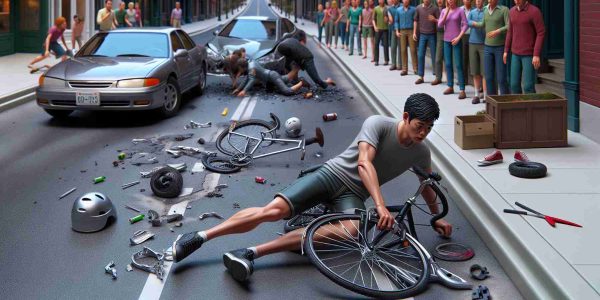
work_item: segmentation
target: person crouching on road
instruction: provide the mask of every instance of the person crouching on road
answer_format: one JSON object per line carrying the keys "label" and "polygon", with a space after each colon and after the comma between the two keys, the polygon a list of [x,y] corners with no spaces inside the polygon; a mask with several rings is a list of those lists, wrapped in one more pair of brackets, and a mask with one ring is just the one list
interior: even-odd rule
{"label": "person crouching on road", "polygon": [[306,34],[303,30],[299,30],[292,36],[294,37],[287,38],[280,42],[276,49],[281,55],[285,57],[287,62],[294,63],[302,70],[306,71],[313,82],[325,90],[330,85],[335,85],[335,82],[331,78],[327,78],[324,82],[320,77],[315,66],[314,57],[310,50],[305,46],[307,41]]}
{"label": "person crouching on road", "polygon": [[265,85],[272,84],[274,85],[277,92],[286,96],[296,95],[302,87],[308,84],[303,80],[290,87],[287,85],[289,81],[288,75],[283,75],[283,76],[276,72],[265,68],[257,60],[252,60],[248,62],[244,60],[238,60],[237,63],[238,77],[245,74],[247,75],[245,81],[231,93],[235,94],[239,97],[245,97],[248,91],[257,83],[261,83]]}
{"label": "person crouching on road", "polygon": [[[29,63],[29,68],[34,69],[33,65],[49,57],[50,55],[50,51],[52,51],[57,59],[61,59],[64,62],[67,58],[67,53],[71,52],[67,45],[63,34],[66,29],[67,25],[67,20],[63,17],[59,17],[54,21],[55,25],[50,28],[47,36],[43,45],[43,50],[42,54]],[[58,42],[59,37],[60,38],[66,50],[66,51],[62,48]]]}
{"label": "person crouching on road", "polygon": [[[394,219],[387,207],[381,189],[382,185],[406,172],[413,164],[431,174],[431,157],[429,147],[423,142],[431,130],[435,121],[439,118],[439,107],[434,98],[426,94],[413,94],[406,100],[401,120],[379,115],[371,116],[365,120],[360,131],[344,152],[330,160],[317,170],[295,181],[289,186],[275,195],[271,202],[262,207],[254,207],[241,210],[228,219],[216,226],[206,230],[189,232],[176,239],[172,247],[173,262],[180,262],[198,249],[205,243],[221,236],[244,233],[251,231],[263,223],[289,219],[302,212],[321,203],[328,206],[335,212],[353,212],[357,209],[366,209],[364,201],[372,196],[379,219],[377,225],[378,230],[391,230],[394,226]],[[267,255],[285,251],[300,251],[304,227],[290,232],[266,243],[252,247],[230,251],[223,254],[223,261],[225,266],[236,281],[247,281],[253,273],[254,260]],[[436,194],[428,185],[421,193],[433,215],[439,213]],[[434,230],[446,237],[452,234],[452,225],[441,218],[434,223]],[[325,232],[323,236],[335,241],[341,237],[332,231],[333,235]],[[426,178],[419,178],[422,182]]]}

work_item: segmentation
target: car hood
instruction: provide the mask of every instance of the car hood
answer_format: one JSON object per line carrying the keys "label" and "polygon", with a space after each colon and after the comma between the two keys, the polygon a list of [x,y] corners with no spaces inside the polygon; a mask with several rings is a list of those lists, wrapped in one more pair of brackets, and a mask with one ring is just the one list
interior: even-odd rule
{"label": "car hood", "polygon": [[46,74],[46,76],[69,80],[117,80],[121,79],[146,77],[152,70],[168,60],[164,58],[128,57],[119,57],[115,58],[103,57],[77,57],[60,63],[51,68]]}
{"label": "car hood", "polygon": [[276,44],[276,40],[256,41],[236,38],[218,37],[209,42],[209,47],[216,51],[222,55],[225,56],[236,50],[240,48],[245,48],[247,57],[252,59],[253,58],[259,58],[271,51]]}

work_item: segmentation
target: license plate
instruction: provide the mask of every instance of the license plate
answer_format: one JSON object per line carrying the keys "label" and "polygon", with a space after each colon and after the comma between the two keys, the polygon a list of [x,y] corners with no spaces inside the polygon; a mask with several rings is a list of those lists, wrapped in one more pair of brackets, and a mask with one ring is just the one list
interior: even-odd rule
{"label": "license plate", "polygon": [[79,106],[99,106],[100,104],[100,96],[99,92],[77,92],[76,95],[76,105]]}

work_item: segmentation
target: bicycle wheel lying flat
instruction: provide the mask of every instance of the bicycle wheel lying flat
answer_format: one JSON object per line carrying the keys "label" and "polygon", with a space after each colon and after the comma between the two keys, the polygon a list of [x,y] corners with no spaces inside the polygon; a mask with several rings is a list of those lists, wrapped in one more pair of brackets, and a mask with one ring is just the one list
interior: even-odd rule
{"label": "bicycle wheel lying flat", "polygon": [[308,226],[312,221],[319,217],[324,215],[327,211],[326,206],[322,204],[318,204],[318,205],[308,209],[300,214],[295,216],[289,220],[284,224],[284,232],[287,233],[294,230]]}
{"label": "bicycle wheel lying flat", "polygon": [[213,172],[224,174],[228,174],[238,172],[241,168],[241,167],[234,165],[230,162],[231,157],[223,157],[211,155],[203,155],[201,159],[202,163],[204,164],[205,168]]}
{"label": "bicycle wheel lying flat", "polygon": [[[359,231],[360,215],[342,214],[336,214],[321,218],[307,228],[304,243],[304,250],[320,272],[339,285],[354,292],[371,297],[393,299],[404,298],[415,295],[425,288],[429,278],[429,267],[423,252],[411,242],[404,241],[399,233],[388,232],[382,240],[370,250],[364,241],[363,233]],[[372,240],[375,235],[381,232],[374,226],[370,226],[365,238]]]}
{"label": "bicycle wheel lying flat", "polygon": [[[225,128],[217,137],[216,144],[217,149],[224,154],[232,156],[238,153],[243,152],[246,144],[248,142],[246,138],[240,135],[232,134],[228,141],[229,132],[229,128]],[[236,133],[260,139],[261,137],[261,132],[269,131],[273,126],[273,124],[262,120],[252,119],[238,122],[233,130]],[[249,150],[256,145],[257,141],[250,141]],[[265,137],[272,138],[273,136],[272,132]]]}

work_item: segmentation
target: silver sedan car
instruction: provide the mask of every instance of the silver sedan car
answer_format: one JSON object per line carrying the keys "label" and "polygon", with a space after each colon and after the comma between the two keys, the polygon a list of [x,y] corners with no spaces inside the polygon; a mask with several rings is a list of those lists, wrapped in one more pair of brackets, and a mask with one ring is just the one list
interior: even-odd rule
{"label": "silver sedan car", "polygon": [[181,94],[195,88],[200,95],[206,86],[207,65],[206,60],[206,49],[202,46],[197,46],[191,38],[182,30],[173,28],[161,28],[159,29],[124,29],[97,33],[81,48],[73,58],[57,64],[40,77],[39,86],[36,90],[37,104],[53,117],[66,117],[75,110],[145,110],[156,109],[165,117],[175,116],[181,105]]}

